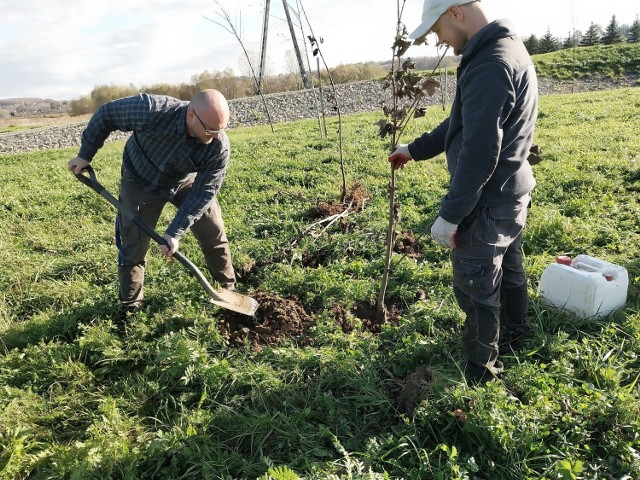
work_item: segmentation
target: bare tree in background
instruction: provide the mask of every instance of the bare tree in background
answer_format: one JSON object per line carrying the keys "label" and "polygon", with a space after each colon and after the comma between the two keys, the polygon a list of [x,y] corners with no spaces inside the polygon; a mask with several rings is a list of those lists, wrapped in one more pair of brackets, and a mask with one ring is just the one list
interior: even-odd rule
{"label": "bare tree in background", "polygon": [[[241,75],[247,78],[253,78],[254,76],[253,65],[256,65],[260,60],[260,54],[253,50],[247,50],[248,55],[241,55],[238,59],[238,63]],[[260,90],[258,91],[255,80],[253,83],[252,89],[255,94],[264,93],[269,93],[271,85],[270,86],[269,78],[272,74],[273,65],[269,56],[265,56],[265,63],[263,67],[263,75],[260,84]]]}
{"label": "bare tree in background", "polygon": [[297,78],[295,84],[296,89],[302,89],[304,86],[301,78],[300,78],[298,62],[294,50],[286,50],[284,57],[286,70],[288,76]]}
{"label": "bare tree in background", "polygon": [[203,16],[206,19],[220,26],[228,32],[235,36],[241,47],[247,60],[256,89],[256,92],[260,95],[270,126],[273,134],[274,132],[274,128],[270,113],[264,96],[261,91],[260,84],[256,75],[249,53],[245,47],[242,37],[242,32],[241,13],[237,23],[234,23],[231,18],[229,11],[224,8],[219,2],[218,0],[213,0],[219,10],[214,12],[220,20],[218,20]]}
{"label": "bare tree in background", "polygon": [[345,203],[347,195],[347,186],[344,162],[343,145],[343,124],[339,98],[331,72],[327,65],[320,48],[321,43],[323,43],[323,39],[315,36],[302,2],[298,0],[298,3],[300,10],[304,16],[311,34],[307,37],[311,45],[313,56],[320,58],[327,72],[331,87],[336,110],[338,116],[339,152],[342,177],[342,185],[341,202]]}

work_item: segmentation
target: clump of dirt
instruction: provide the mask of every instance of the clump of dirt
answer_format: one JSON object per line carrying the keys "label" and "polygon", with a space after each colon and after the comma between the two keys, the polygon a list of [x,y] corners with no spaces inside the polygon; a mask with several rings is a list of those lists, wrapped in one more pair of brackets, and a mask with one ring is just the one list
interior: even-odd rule
{"label": "clump of dirt", "polygon": [[394,246],[394,252],[405,255],[411,258],[416,258],[420,257],[421,253],[421,248],[415,235],[411,230],[407,230],[397,237]]}
{"label": "clump of dirt", "polygon": [[[382,329],[382,324],[377,321],[377,308],[372,304],[359,303],[353,309],[348,310],[343,306],[338,304],[331,307],[330,311],[336,324],[341,328],[344,333],[350,333],[354,331],[358,322],[353,320],[359,320],[365,329],[372,333],[380,333]],[[397,306],[393,305],[387,311],[387,323],[397,325],[401,316],[401,312]]]}
{"label": "clump of dirt", "polygon": [[[352,314],[361,320],[364,327],[365,328],[372,333],[381,333],[383,324],[378,321],[377,308],[375,304],[366,304],[360,303],[352,310]],[[396,305],[392,305],[387,308],[386,322],[395,325],[399,324],[399,320],[402,312]]]}
{"label": "clump of dirt", "polygon": [[237,282],[247,283],[251,278],[255,272],[256,268],[256,263],[257,263],[254,259],[250,259],[243,264],[235,266],[235,271],[237,278]]}
{"label": "clump of dirt", "polygon": [[312,208],[310,214],[311,218],[323,218],[342,213],[348,208],[354,211],[361,211],[364,207],[365,202],[371,198],[370,195],[362,183],[357,182],[351,186],[344,202],[335,202],[331,200],[327,201],[320,201],[316,206]]}
{"label": "clump of dirt", "polygon": [[354,323],[350,314],[348,310],[341,305],[335,305],[331,308],[331,312],[336,323],[341,328],[344,333],[349,333],[353,332],[354,328]]}
{"label": "clump of dirt", "polygon": [[232,348],[249,345],[258,350],[265,345],[276,346],[289,339],[296,339],[302,344],[309,344],[311,339],[305,338],[309,329],[314,323],[313,319],[305,310],[297,298],[293,297],[287,299],[260,291],[256,291],[252,296],[257,300],[259,307],[254,317],[250,317],[233,312],[227,311],[223,312],[219,328],[222,334]]}
{"label": "clump of dirt", "polygon": [[331,200],[327,201],[321,201],[311,209],[310,216],[312,218],[323,218],[339,214],[343,212],[347,207],[344,203],[335,202]]}
{"label": "clump of dirt", "polygon": [[324,265],[328,258],[328,253],[326,249],[314,252],[310,252],[309,250],[303,251],[301,261],[303,266],[312,268],[316,268],[320,266],[320,265]]}
{"label": "clump of dirt", "polygon": [[434,374],[424,366],[420,364],[413,373],[408,376],[403,382],[398,384],[399,390],[389,392],[395,404],[398,411],[407,415],[412,415],[414,410],[418,406],[423,388],[434,381]]}

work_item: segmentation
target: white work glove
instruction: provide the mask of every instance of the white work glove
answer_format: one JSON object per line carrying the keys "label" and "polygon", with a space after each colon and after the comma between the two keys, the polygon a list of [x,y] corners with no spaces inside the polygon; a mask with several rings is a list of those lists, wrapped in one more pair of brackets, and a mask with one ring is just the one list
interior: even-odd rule
{"label": "white work glove", "polygon": [[167,258],[171,258],[174,253],[178,250],[179,240],[170,236],[166,234],[162,237],[167,243],[167,245],[163,245],[160,247],[162,252]]}
{"label": "white work glove", "polygon": [[435,242],[439,245],[446,248],[455,248],[455,235],[457,231],[458,225],[448,222],[441,217],[438,217],[434,223],[431,230],[431,234]]}
{"label": "white work glove", "polygon": [[396,148],[392,154],[388,157],[388,161],[392,163],[394,169],[403,169],[407,162],[413,159],[408,148],[408,144],[397,144]]}

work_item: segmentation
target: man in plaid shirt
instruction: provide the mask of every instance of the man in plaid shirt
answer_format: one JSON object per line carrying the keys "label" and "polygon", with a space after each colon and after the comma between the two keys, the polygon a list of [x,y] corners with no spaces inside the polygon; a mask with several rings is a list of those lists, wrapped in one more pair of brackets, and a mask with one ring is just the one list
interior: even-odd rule
{"label": "man in plaid shirt", "polygon": [[[200,245],[212,277],[221,284],[222,288],[235,289],[235,274],[232,266],[230,250],[216,196],[223,182],[230,155],[229,141],[225,132],[230,116],[227,101],[218,90],[209,89],[197,93],[189,103],[167,96],[140,94],[115,100],[101,106],[92,117],[83,133],[79,155],[68,162],[68,169],[78,174],[87,167],[110,133],[117,130],[134,132],[125,144],[121,171],[120,200],[124,207],[135,213],[151,228],[155,228],[164,206],[169,201],[179,209],[163,236],[168,245],[160,248],[168,258],[178,249],[179,239],[188,229],[192,230]],[[116,241],[119,251],[119,297],[124,315],[139,308],[143,299],[145,260],[150,240],[134,223],[119,214],[116,221]]]}

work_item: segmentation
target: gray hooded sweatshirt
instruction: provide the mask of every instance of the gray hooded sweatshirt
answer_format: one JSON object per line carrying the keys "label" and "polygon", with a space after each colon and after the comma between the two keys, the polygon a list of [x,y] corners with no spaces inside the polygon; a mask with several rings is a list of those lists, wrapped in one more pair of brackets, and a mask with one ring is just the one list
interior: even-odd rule
{"label": "gray hooded sweatshirt", "polygon": [[463,48],[461,61],[457,74],[457,89],[450,116],[433,130],[414,140],[408,147],[414,160],[426,160],[445,151],[451,179],[449,191],[442,201],[439,215],[445,220],[457,225],[477,207],[502,206],[517,206],[520,199],[534,188],[535,180],[527,158],[533,141],[534,127],[537,115],[538,90],[536,73],[530,57],[519,37],[505,20],[497,20],[487,25],[473,36]]}

